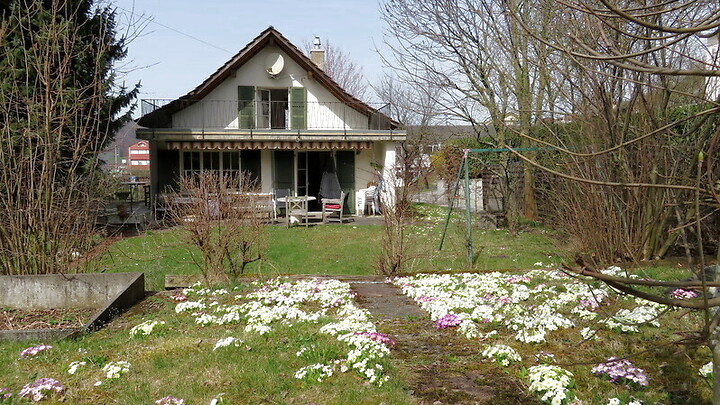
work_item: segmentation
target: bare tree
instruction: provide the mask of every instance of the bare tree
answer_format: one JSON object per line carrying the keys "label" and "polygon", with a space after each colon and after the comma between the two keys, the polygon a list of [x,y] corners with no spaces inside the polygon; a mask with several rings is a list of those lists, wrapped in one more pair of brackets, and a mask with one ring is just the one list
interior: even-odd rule
{"label": "bare tree", "polygon": [[[627,251],[639,251],[642,258],[662,254],[681,234],[687,251],[699,259],[698,274],[688,281],[639,280],[629,277],[611,277],[598,272],[592,258],[579,261],[580,267],[566,266],[567,270],[599,279],[622,292],[666,305],[705,311],[704,328],[683,342],[708,345],[713,352],[714,403],[720,403],[720,300],[709,287],[720,286],[717,266],[705,268],[705,249],[708,236],[718,244],[717,212],[720,208],[718,177],[720,170],[715,154],[719,140],[720,103],[706,97],[703,91],[706,79],[720,76],[716,58],[708,58],[702,37],[720,33],[720,11],[714,1],[645,2],[600,0],[582,1],[572,3],[556,2],[567,30],[541,31],[516,7],[512,8],[515,18],[534,41],[563,54],[566,75],[573,77],[562,90],[562,101],[572,109],[571,123],[566,126],[548,126],[550,137],[532,137],[531,141],[555,149],[552,168],[520,153],[515,155],[561,179],[564,195],[557,195],[557,201],[568,203],[567,207],[581,210],[579,215],[571,215],[571,222],[592,221],[593,217],[605,219],[603,226],[619,230],[609,232],[604,242]],[[668,288],[694,288],[702,291],[700,298],[688,301],[672,299],[662,292]],[[692,249],[687,241],[694,236]]]}
{"label": "bare tree", "polygon": [[192,258],[208,284],[226,282],[244,273],[246,265],[263,259],[267,244],[266,225],[271,218],[267,201],[260,201],[264,196],[253,193],[255,186],[248,174],[241,177],[224,176],[214,172],[202,172],[196,176],[187,176],[182,179],[179,191],[169,198],[171,220],[180,225],[186,241],[200,252],[201,259]]}
{"label": "bare tree", "polygon": [[[520,2],[499,0],[463,0],[458,2],[397,0],[384,4],[383,15],[387,28],[386,43],[392,56],[388,64],[413,88],[439,90],[434,104],[448,119],[465,121],[475,127],[476,131],[486,133],[496,146],[517,142],[526,147],[528,143],[515,133],[528,134],[532,125],[544,118],[545,112],[556,102],[550,85],[553,50],[541,43],[529,41],[529,37],[509,11]],[[533,220],[536,216],[533,167],[525,164],[524,171],[523,213],[526,218]],[[521,10],[540,25],[551,17],[544,9],[523,6]],[[511,194],[505,199],[513,201],[514,187],[507,187]]]}
{"label": "bare tree", "polygon": [[373,88],[380,101],[387,105],[389,109],[389,115],[401,123],[405,126],[427,127],[436,122],[440,114],[435,105],[435,101],[439,95],[439,90],[435,87],[424,87],[416,86],[390,74],[385,74]]}
{"label": "bare tree", "polygon": [[[329,40],[325,40],[321,45],[321,49],[325,52],[324,72],[328,74],[339,86],[358,99],[364,100],[367,95],[368,83],[364,75],[362,66],[353,60],[349,52],[344,51],[339,47],[332,44]],[[303,45],[308,55],[314,46],[311,42],[306,41]]]}
{"label": "bare tree", "polygon": [[422,159],[421,149],[408,144],[403,144],[398,148],[396,166],[379,168],[383,171],[384,184],[380,187],[384,190],[380,195],[380,203],[384,221],[384,231],[381,242],[381,248],[376,262],[375,269],[378,274],[389,276],[397,275],[403,271],[407,262],[412,259],[409,243],[408,226],[413,222],[412,199],[421,185],[420,181],[426,169],[419,163]]}

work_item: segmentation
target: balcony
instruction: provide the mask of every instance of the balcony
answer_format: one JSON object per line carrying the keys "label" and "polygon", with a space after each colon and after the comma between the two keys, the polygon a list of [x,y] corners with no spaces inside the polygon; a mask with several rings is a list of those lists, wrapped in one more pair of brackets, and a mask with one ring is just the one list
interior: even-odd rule
{"label": "balcony", "polygon": [[263,132],[274,131],[281,132],[294,130],[303,131],[311,131],[327,130],[340,132],[357,131],[392,131],[397,128],[397,124],[388,118],[390,107],[387,103],[371,105],[363,103],[351,104],[339,102],[305,102],[298,104],[288,101],[263,101],[241,102],[234,100],[142,99],[141,104],[142,118],[138,121],[141,126],[156,129],[170,128],[175,129],[189,129],[195,131],[203,131],[231,130]]}

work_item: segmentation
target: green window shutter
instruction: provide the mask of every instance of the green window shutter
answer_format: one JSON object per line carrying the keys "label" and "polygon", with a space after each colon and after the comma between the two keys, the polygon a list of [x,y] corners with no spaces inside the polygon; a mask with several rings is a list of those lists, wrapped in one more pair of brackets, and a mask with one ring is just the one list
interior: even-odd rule
{"label": "green window shutter", "polygon": [[238,86],[238,129],[251,129],[255,128],[255,88],[252,86]]}
{"label": "green window shutter", "polygon": [[342,190],[348,195],[344,208],[344,213],[355,212],[355,151],[336,151],[335,155],[338,179]]}
{"label": "green window shutter", "polygon": [[307,129],[307,95],[306,88],[302,87],[294,87],[290,89],[291,113],[291,129]]}

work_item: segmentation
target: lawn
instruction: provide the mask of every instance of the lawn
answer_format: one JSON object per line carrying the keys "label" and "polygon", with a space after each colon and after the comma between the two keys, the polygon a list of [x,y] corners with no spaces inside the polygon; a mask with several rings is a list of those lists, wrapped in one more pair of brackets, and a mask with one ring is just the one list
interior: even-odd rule
{"label": "lawn", "polygon": [[[446,212],[443,208],[422,204],[416,206],[417,218],[407,229],[408,247],[406,272],[511,270],[532,268],[536,262],[559,263],[566,252],[553,231],[543,228],[526,228],[516,236],[503,229],[473,230],[474,263],[467,263],[465,225],[461,212],[454,214],[448,230],[443,249],[438,249],[444,226]],[[269,276],[293,274],[367,275],[375,274],[374,266],[383,236],[383,227],[379,225],[358,225],[347,223],[343,225],[319,225],[308,228],[300,227],[288,228],[276,225],[267,227],[269,245],[263,261],[248,266],[247,274]],[[163,290],[165,274],[200,274],[194,260],[199,260],[198,251],[184,242],[179,227],[155,231],[149,231],[139,236],[123,238],[114,243],[93,265],[96,271],[107,272],[145,271],[147,289]]]}
{"label": "lawn", "polygon": [[[63,386],[63,393],[48,396],[47,401],[77,404],[149,404],[169,396],[183,399],[185,404],[208,404],[214,399],[227,404],[283,403],[364,404],[412,404],[410,396],[392,368],[388,347],[378,340],[385,337],[376,332],[367,312],[354,305],[346,283],[320,282],[277,283],[269,285],[241,285],[231,289],[189,289],[182,293],[163,292],[150,297],[130,312],[100,331],[75,340],[60,341],[34,355],[23,355],[29,343],[3,343],[0,353],[0,400],[2,404],[2,387],[15,394],[10,402],[26,402],[17,397],[22,387],[40,378],[51,378]],[[258,290],[255,296],[246,293]]]}
{"label": "lawn", "polygon": [[[403,336],[424,336],[457,346],[444,352],[414,356],[403,351],[403,358],[371,354],[353,358],[353,341],[368,337],[385,342],[368,313],[344,308],[354,300],[342,292],[345,287],[274,282],[263,288],[261,281],[241,280],[235,285],[188,289],[185,296],[163,291],[165,274],[199,274],[193,258],[198,252],[183,242],[180,228],[151,231],[116,241],[90,265],[101,271],[145,271],[147,290],[159,291],[100,331],[77,339],[56,342],[33,358],[21,358],[20,352],[36,343],[0,343],[0,387],[16,394],[27,384],[46,376],[64,384],[64,395],[49,400],[69,403],[148,404],[167,396],[183,398],[186,404],[231,403],[416,404],[419,378],[415,370],[436,367],[461,375],[471,370],[489,381],[505,381],[495,403],[517,403],[513,391],[540,398],[548,392],[532,387],[537,366],[554,366],[571,373],[563,394],[584,404],[630,403],[707,404],[710,391],[707,380],[699,376],[698,369],[710,359],[706,348],[667,344],[679,337],[675,332],[698,330],[699,313],[665,309],[620,295],[598,283],[584,284],[550,271],[571,254],[559,233],[541,226],[527,227],[514,236],[505,230],[473,230],[473,263],[466,258],[465,225],[459,214],[452,217],[443,250],[438,250],[446,212],[434,206],[416,206],[416,220],[408,229],[407,273],[395,282],[428,313],[428,319],[409,319],[393,324]],[[290,228],[279,226],[267,227],[269,244],[264,261],[249,266],[248,274],[268,277],[289,274],[371,275],[383,235],[383,226],[348,224]],[[648,376],[649,386],[622,379],[617,384],[591,370],[612,356],[627,357]],[[686,270],[674,264],[633,269],[639,277],[662,279],[685,278]],[[132,329],[151,321],[161,321],[149,335],[131,335]],[[127,372],[108,379],[107,365],[129,363]],[[448,332],[466,340],[466,344],[451,343]],[[619,311],[640,309],[629,320]],[[280,297],[265,295],[300,287]],[[230,345],[215,349],[222,340]]]}

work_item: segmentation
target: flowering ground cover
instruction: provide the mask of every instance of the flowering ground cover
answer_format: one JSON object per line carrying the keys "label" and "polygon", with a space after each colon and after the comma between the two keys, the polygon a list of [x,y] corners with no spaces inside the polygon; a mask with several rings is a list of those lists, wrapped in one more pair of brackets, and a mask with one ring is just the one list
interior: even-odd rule
{"label": "flowering ground cover", "polygon": [[22,343],[0,343],[0,395],[10,394],[9,401],[22,402],[20,395],[49,403],[60,400],[75,404],[163,404],[317,403],[400,404],[413,403],[401,380],[394,375],[391,363],[393,339],[376,330],[369,313],[355,305],[348,284],[333,280],[288,282],[282,279],[266,282],[216,289],[197,286],[178,292],[161,293],[149,298],[131,313],[118,319],[99,332],[74,340],[61,341],[45,346]]}
{"label": "flowering ground cover", "polygon": [[[527,272],[505,272],[446,274],[422,274],[390,280],[428,313],[438,334],[453,330],[475,346],[478,356],[485,360],[484,374],[496,369],[516,378],[541,401],[550,404],[606,404],[705,403],[709,401],[710,390],[699,370],[711,358],[708,350],[663,344],[679,338],[674,332],[696,329],[699,323],[698,314],[686,311],[674,310],[642,300],[621,295],[600,283],[588,283],[552,270],[539,269]],[[617,268],[606,271],[618,272]]]}

